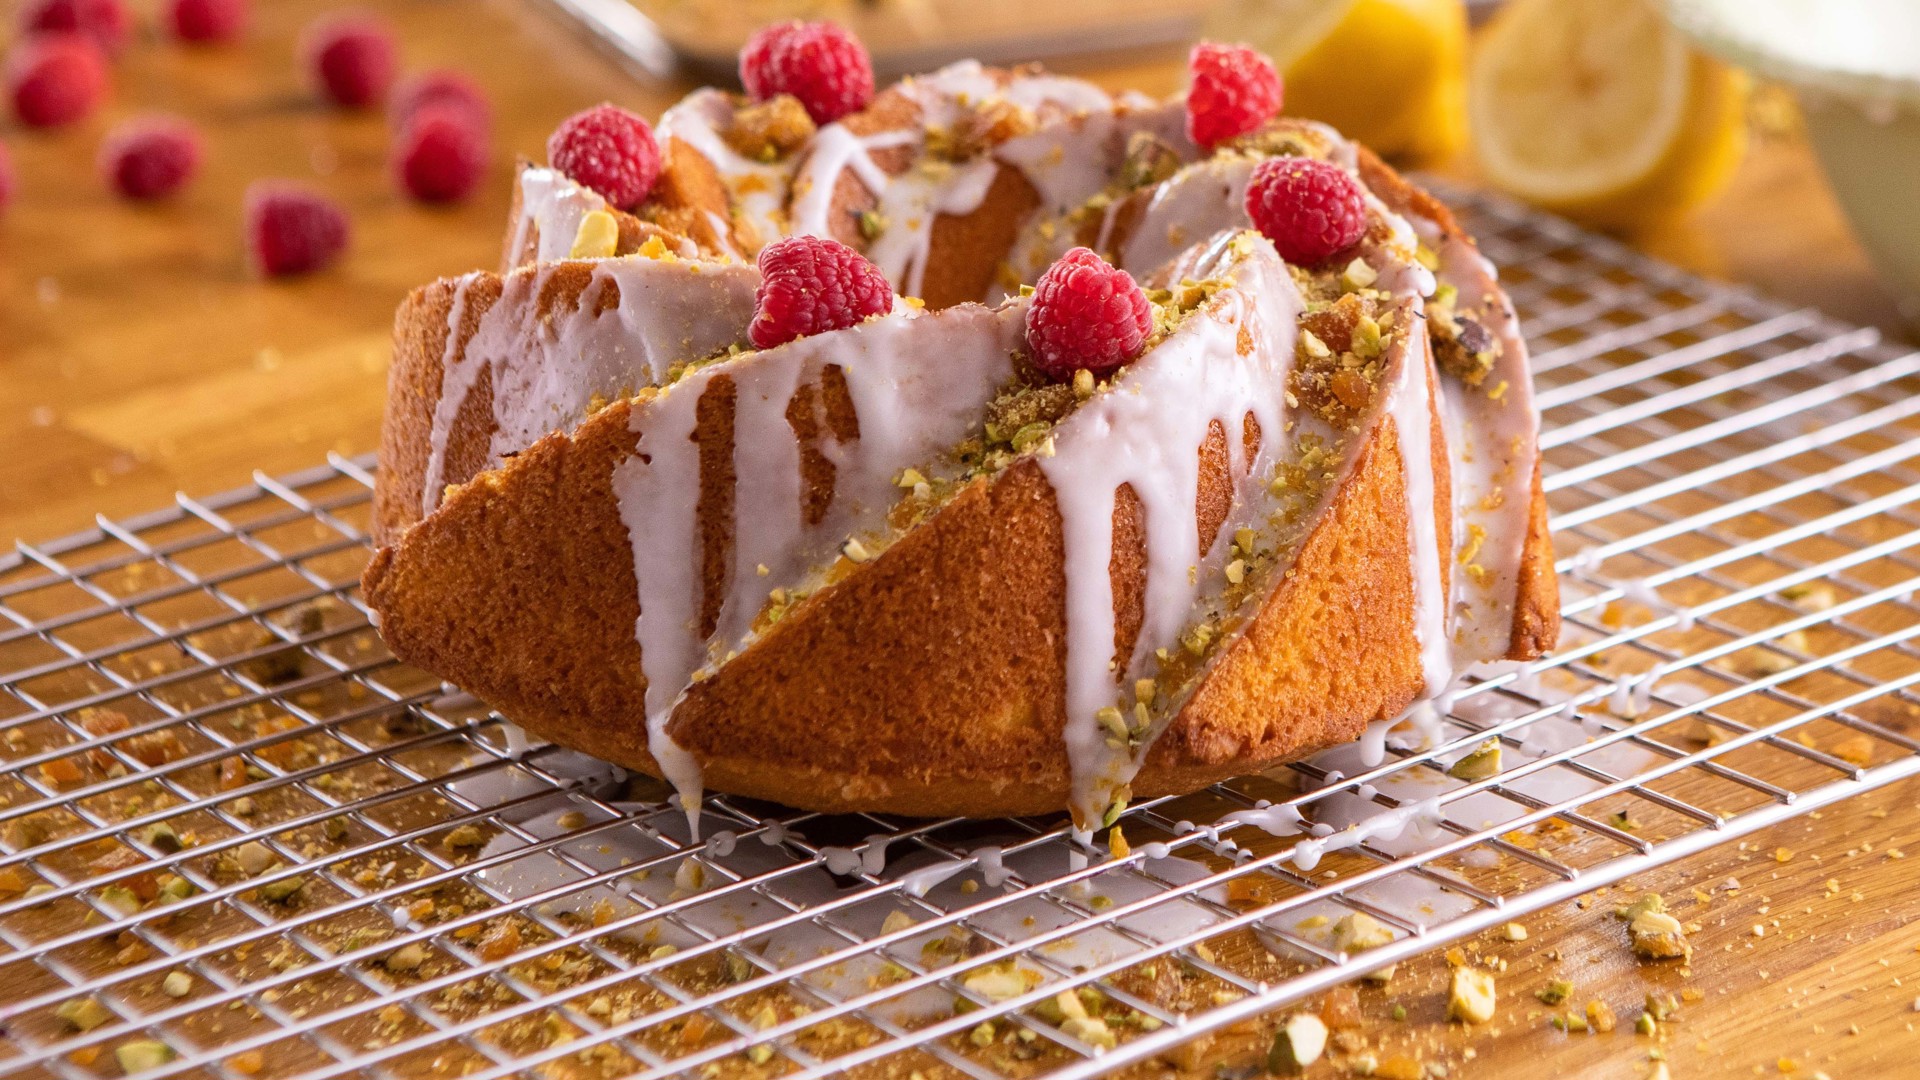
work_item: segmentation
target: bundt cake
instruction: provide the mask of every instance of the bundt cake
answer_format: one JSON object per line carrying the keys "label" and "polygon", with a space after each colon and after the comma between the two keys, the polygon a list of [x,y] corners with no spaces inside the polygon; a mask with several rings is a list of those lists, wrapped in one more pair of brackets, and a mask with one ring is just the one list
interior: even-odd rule
{"label": "bundt cake", "polygon": [[[1258,98],[1214,92],[1164,104],[1040,72],[966,64],[899,83],[849,108],[805,80],[748,98],[702,89],[666,113],[657,130],[609,105],[567,122],[543,165],[522,167],[500,275],[480,272],[420,289],[400,308],[365,593],[395,654],[461,685],[534,733],[670,780],[686,798],[707,787],[819,810],[984,816],[1069,810],[1089,828],[1134,796],[1185,791],[1359,737],[1480,660],[1533,658],[1552,646],[1559,626],[1525,347],[1493,271],[1443,207],[1331,129],[1266,113],[1227,119],[1235,134],[1198,144],[1194,102]],[[612,182],[562,137],[635,148]],[[644,198],[610,198],[640,175]]]}

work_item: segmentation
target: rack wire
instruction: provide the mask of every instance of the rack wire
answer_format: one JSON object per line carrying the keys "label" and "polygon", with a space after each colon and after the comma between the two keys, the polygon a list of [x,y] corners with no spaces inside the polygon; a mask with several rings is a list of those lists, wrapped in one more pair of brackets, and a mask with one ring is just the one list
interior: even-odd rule
{"label": "rack wire", "polygon": [[[7,999],[0,1071],[97,1076],[128,1043],[157,1042],[154,1075],[507,1075],[1086,1077],[1179,1054],[1215,1032],[1398,960],[1919,771],[1915,686],[1920,680],[1920,355],[1823,316],[1692,278],[1557,221],[1487,196],[1447,191],[1504,275],[1533,344],[1567,631],[1548,660],[1480,669],[1457,690],[1431,742],[1391,731],[1377,760],[1353,748],[1186,796],[1136,804],[1096,849],[1076,848],[1059,818],[977,822],[817,816],[721,795],[706,799],[699,844],[655,783],[522,735],[504,717],[386,654],[360,600],[372,463],[351,459],[119,521],[0,559],[0,979]],[[1498,774],[1462,781],[1449,768],[1493,739],[1503,750]]]}

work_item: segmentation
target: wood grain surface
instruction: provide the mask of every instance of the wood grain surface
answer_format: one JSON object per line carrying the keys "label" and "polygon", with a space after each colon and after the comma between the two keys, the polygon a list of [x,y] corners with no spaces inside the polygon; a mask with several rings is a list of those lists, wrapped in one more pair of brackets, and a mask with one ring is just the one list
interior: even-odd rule
{"label": "wood grain surface", "polygon": [[[307,93],[292,58],[298,29],[330,5],[303,0],[257,4],[254,32],[238,47],[186,50],[144,35],[117,61],[112,105],[84,126],[49,134],[0,126],[20,174],[15,202],[0,218],[0,534],[39,540],[167,501],[176,489],[204,493],[317,462],[328,450],[359,454],[376,446],[392,308],[413,284],[496,262],[513,155],[536,155],[556,119],[605,98],[653,116],[689,86],[630,75],[534,5],[496,0],[394,0],[377,4],[400,30],[408,67],[461,66],[487,86],[497,106],[495,165],[478,198],[455,209],[424,209],[399,196],[386,170],[387,128],[381,115],[331,112]],[[1701,925],[1690,969],[1636,963],[1605,896],[1525,918],[1525,942],[1494,936],[1466,948],[1500,972],[1501,1010],[1493,1024],[1468,1029],[1444,1022],[1445,957],[1410,964],[1387,991],[1362,991],[1369,1045],[1405,1049],[1459,1077],[1645,1077],[1657,1047],[1676,1077],[1787,1075],[1851,1078],[1920,1076],[1920,889],[1899,848],[1920,849],[1920,784],[1905,784],[1775,829],[1742,846],[1725,846],[1634,882],[1684,899],[1698,885],[1710,901],[1681,900],[1678,914]],[[1901,332],[1801,142],[1789,135],[1759,144],[1729,193],[1699,213],[1630,238],[1648,252],[1690,269]],[[239,233],[240,194],[252,179],[272,176],[301,178],[343,200],[354,218],[354,242],[342,267],[309,279],[266,284],[248,272]],[[132,206],[112,199],[92,168],[96,144],[111,122],[147,109],[181,112],[208,136],[207,170],[182,198],[162,206]],[[1614,1008],[1622,1024],[1608,1035],[1552,1030],[1531,991],[1562,976]],[[1134,56],[1069,67],[1112,86],[1164,92],[1180,82],[1178,58]],[[1631,1031],[1645,991],[1688,992],[1681,1019],[1652,1040]],[[1222,1040],[1208,1058],[1234,1060],[1251,1037]]]}

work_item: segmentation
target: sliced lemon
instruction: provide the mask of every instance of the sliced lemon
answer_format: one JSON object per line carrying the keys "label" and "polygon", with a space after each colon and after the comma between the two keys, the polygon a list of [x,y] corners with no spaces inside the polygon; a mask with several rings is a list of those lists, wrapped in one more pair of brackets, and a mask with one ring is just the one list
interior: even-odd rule
{"label": "sliced lemon", "polygon": [[1482,34],[1471,64],[1468,92],[1473,145],[1486,178],[1497,187],[1544,207],[1601,227],[1626,228],[1687,209],[1720,190],[1737,166],[1745,147],[1745,77],[1694,51],[1645,0],[1512,0]]}
{"label": "sliced lemon", "polygon": [[1285,113],[1325,121],[1384,155],[1412,163],[1437,161],[1458,151],[1465,143],[1465,75],[1467,51],[1467,18],[1462,0],[1227,0],[1213,8],[1207,34],[1220,40],[1247,40],[1268,53],[1285,76]]}

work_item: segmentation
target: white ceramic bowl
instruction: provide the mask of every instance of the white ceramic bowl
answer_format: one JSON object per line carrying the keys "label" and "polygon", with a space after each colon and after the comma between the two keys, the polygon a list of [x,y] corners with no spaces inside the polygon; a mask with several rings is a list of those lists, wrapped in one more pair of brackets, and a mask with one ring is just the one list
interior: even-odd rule
{"label": "white ceramic bowl", "polygon": [[1895,290],[1905,320],[1920,328],[1920,0],[1665,0],[1673,21],[1702,47],[1739,66],[1793,87],[1803,107],[1810,141],[1858,237]]}

